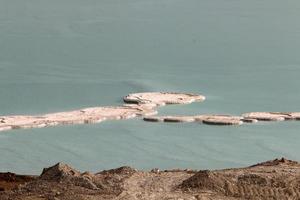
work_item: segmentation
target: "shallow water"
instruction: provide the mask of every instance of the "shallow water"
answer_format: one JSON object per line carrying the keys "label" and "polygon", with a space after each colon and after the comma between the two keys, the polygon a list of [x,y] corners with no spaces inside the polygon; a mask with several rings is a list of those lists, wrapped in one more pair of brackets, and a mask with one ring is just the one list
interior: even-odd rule
{"label": "shallow water", "polygon": [[[205,102],[186,105],[164,107],[160,109],[160,114],[179,114],[218,113],[239,114],[250,111],[300,111],[300,77],[300,28],[299,17],[300,2],[296,0],[233,1],[217,0],[213,1],[191,0],[187,1],[173,0],[156,1],[136,0],[88,0],[84,1],[74,0],[29,0],[25,1],[9,0],[0,0],[0,115],[19,114],[35,114],[76,109],[91,106],[120,104],[122,96],[132,92],[157,91],[171,91],[190,92],[203,94],[208,98]],[[300,122],[261,123],[236,127],[220,127],[195,124],[174,124],[148,123],[138,119],[123,121],[110,121],[95,125],[68,126],[42,129],[19,130],[0,133],[0,171],[8,170],[20,173],[40,173],[41,168],[61,161],[69,163],[78,169],[95,171],[125,165],[146,169],[157,167],[164,168],[218,168],[244,166],[268,159],[284,156],[293,159],[300,160]]]}

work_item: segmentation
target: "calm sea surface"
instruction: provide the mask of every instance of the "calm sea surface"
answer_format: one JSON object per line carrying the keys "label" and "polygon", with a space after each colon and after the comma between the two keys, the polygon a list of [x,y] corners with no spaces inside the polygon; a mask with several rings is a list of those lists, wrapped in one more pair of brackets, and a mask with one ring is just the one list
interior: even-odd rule
{"label": "calm sea surface", "polygon": [[[160,109],[160,114],[184,114],[217,113],[239,114],[251,111],[300,111],[300,0],[253,0],[249,1],[235,0],[53,0],[0,0],[0,115],[21,114],[40,114],[50,112],[63,111],[92,106],[117,105],[122,103],[121,98],[130,92],[161,91],[190,92],[204,94],[207,98],[206,102],[187,105],[171,106]],[[9,131],[0,133],[0,171],[12,171],[20,173],[38,174],[42,168],[60,161],[68,163],[81,170],[100,171],[98,170],[128,165],[141,169],[162,168],[222,168],[244,166],[269,159],[282,156],[300,161],[300,122],[261,123],[236,127],[223,127],[202,125],[195,123],[186,124],[148,123],[138,119],[124,121],[109,121],[95,125],[82,125],[37,129]]]}

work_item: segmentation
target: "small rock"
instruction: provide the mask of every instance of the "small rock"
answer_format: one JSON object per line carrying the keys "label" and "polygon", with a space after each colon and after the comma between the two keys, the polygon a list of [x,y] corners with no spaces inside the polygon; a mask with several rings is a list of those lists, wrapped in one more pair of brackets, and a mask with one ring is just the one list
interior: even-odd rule
{"label": "small rock", "polygon": [[159,173],[161,171],[157,168],[155,168],[150,171],[153,173]]}

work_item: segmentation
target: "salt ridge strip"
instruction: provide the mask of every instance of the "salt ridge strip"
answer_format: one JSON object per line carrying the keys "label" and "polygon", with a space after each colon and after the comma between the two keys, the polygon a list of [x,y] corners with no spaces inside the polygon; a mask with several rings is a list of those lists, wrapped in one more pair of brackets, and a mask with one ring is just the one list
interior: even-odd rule
{"label": "salt ridge strip", "polygon": [[13,129],[39,128],[53,126],[71,124],[80,124],[99,123],[106,120],[116,120],[127,119],[142,116],[154,115],[157,114],[157,107],[169,104],[186,104],[191,103],[195,101],[202,101],[206,98],[201,95],[190,94],[186,93],[150,92],[152,93],[140,93],[130,94],[123,98],[127,104],[119,106],[98,107],[86,108],[78,110],[65,112],[51,113],[49,114],[32,116],[28,115],[0,116],[0,131],[5,131]]}
{"label": "salt ridge strip", "polygon": [[163,92],[149,92],[147,93],[135,93],[127,95],[123,99],[126,104],[119,106],[95,107],[82,109],[73,111],[53,113],[33,116],[28,115],[0,116],[0,131],[5,131],[13,129],[40,128],[60,125],[73,124],[82,124],[99,123],[106,120],[115,120],[128,119],[143,116],[144,121],[157,122],[197,122],[212,125],[240,125],[244,123],[254,123],[260,121],[273,121],[296,120],[300,120],[300,112],[252,112],[243,114],[240,116],[203,114],[191,116],[156,116],[158,107],[170,104],[187,104],[204,101],[205,97],[202,95],[187,93]]}

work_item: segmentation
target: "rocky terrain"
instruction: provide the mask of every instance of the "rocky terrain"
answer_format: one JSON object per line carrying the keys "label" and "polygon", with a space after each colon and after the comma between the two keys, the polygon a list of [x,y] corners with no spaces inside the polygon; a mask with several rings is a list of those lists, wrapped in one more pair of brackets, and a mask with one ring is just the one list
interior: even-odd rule
{"label": "rocky terrain", "polygon": [[142,199],[147,200],[176,200],[211,200],[216,199],[223,200],[246,199],[260,200],[261,199],[295,200],[300,199],[300,165],[298,162],[289,160],[283,158],[257,164],[249,167],[232,169],[216,170],[182,170],[178,169],[161,171],[157,168],[150,171],[141,171],[128,167],[122,167],[97,173],[84,172],[82,173],[65,164],[59,163],[49,168],[45,168],[40,176],[23,176],[10,173],[0,173],[0,200],[100,200],[105,199],[128,200]]}

